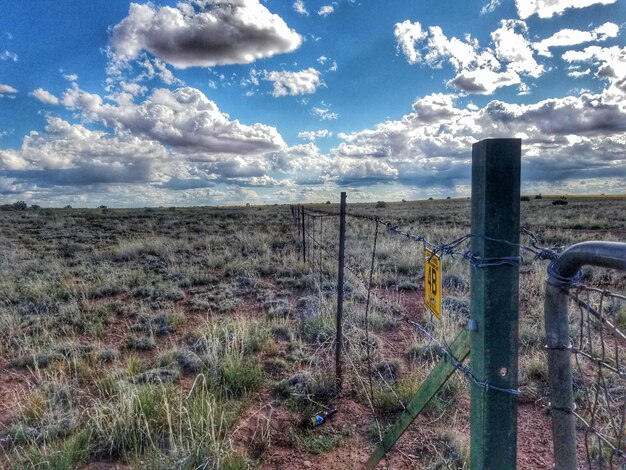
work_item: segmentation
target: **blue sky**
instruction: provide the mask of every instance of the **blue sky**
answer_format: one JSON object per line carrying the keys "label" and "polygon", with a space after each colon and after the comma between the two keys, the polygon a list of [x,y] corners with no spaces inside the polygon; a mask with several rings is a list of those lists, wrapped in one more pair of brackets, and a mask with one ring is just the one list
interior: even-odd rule
{"label": "blue sky", "polygon": [[626,187],[626,49],[625,45],[626,5],[624,0],[359,1],[277,0],[94,1],[40,0],[0,3],[0,203],[21,200],[42,205],[123,206],[222,204],[336,200],[339,191],[348,191],[351,201],[410,199],[469,195],[471,143],[487,137],[521,137],[523,141],[523,191],[530,193],[623,193]]}

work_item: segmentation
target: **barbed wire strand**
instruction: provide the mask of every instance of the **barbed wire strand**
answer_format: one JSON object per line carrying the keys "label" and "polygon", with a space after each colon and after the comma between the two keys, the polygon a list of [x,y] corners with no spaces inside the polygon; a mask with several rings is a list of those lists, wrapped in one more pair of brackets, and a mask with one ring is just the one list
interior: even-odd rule
{"label": "barbed wire strand", "polygon": [[[506,265],[522,265],[525,261],[522,256],[510,256],[490,258],[483,258],[470,250],[460,251],[455,249],[468,240],[476,238],[491,242],[516,247],[535,256],[532,260],[555,260],[563,250],[564,246],[545,247],[539,246],[539,237],[527,228],[521,228],[520,232],[527,235],[531,238],[531,245],[526,245],[492,237],[470,233],[464,235],[448,243],[436,244],[428,240],[425,235],[417,235],[405,230],[400,229],[399,225],[376,217],[348,212],[346,216],[375,222],[387,227],[390,232],[403,236],[408,239],[421,243],[432,251],[432,256],[441,254],[458,255],[469,261],[470,265],[477,268]],[[323,215],[331,217],[340,215],[321,212]]]}
{"label": "barbed wire strand", "polygon": [[[626,296],[580,283],[580,274],[574,277],[562,280],[563,285],[579,310],[579,329],[578,345],[570,347],[575,357],[575,363],[582,381],[585,402],[590,405],[590,421],[586,420],[580,413],[570,410],[582,424],[585,431],[584,441],[588,465],[592,466],[592,450],[590,446],[590,434],[596,436],[598,444],[597,459],[601,469],[605,467],[603,445],[611,449],[611,457],[618,455],[626,460],[626,454],[622,448],[626,418],[626,393],[621,408],[621,413],[604,413],[610,429],[614,430],[615,438],[608,437],[595,427],[602,407],[609,409],[613,401],[604,370],[613,372],[623,379],[620,362],[619,343],[626,341],[626,335],[602,314],[608,296],[615,305],[615,299],[626,300]],[[531,238],[529,245],[468,233],[448,243],[433,244],[423,235],[416,235],[378,217],[349,213],[349,217],[376,222],[375,233],[377,238],[379,224],[387,227],[390,232],[423,244],[424,249],[429,248],[432,256],[460,256],[475,268],[504,265],[520,265],[524,263],[523,256],[490,258],[482,258],[470,250],[463,251],[458,249],[463,243],[475,238],[516,247],[535,256],[533,260],[556,260],[563,250],[564,246],[542,247],[537,234],[523,227],[519,232]],[[454,357],[445,339],[441,342],[420,324],[408,318],[406,310],[398,305],[393,305],[372,291],[372,281],[375,246],[368,281],[359,273],[359,269],[346,263],[345,268],[367,291],[366,310],[366,339],[369,353],[369,303],[374,299],[383,304],[393,313],[405,312],[403,319],[423,334],[447,356],[456,369],[463,373],[474,384],[482,388],[518,395],[520,390],[498,387],[478,379],[470,368],[465,366]],[[593,387],[588,387],[579,357],[583,357],[596,365],[596,379]],[[336,260],[337,256],[313,238],[321,258],[322,251]],[[600,294],[599,308],[594,308],[589,298],[591,293]],[[613,339],[612,348],[608,348],[603,327],[607,327]],[[403,403],[378,370],[380,377],[404,408]],[[596,335],[592,330],[592,317],[601,324]],[[338,213],[320,213],[313,217],[338,217]],[[611,351],[614,356],[612,365],[607,358]],[[586,301],[580,298],[580,292],[586,292]],[[371,374],[367,373],[370,380],[370,396],[372,393]],[[613,458],[608,463],[613,469]],[[368,369],[372,366],[368,356]],[[575,287],[574,295],[568,292]]]}

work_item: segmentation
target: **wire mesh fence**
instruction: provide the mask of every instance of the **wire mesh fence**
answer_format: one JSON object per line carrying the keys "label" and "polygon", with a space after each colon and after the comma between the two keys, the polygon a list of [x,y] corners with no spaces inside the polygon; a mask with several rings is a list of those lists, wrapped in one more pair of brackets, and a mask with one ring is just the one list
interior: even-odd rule
{"label": "wire mesh fence", "polygon": [[[381,343],[376,331],[401,322],[408,327],[402,334],[411,336],[413,345],[408,355],[419,359],[420,376],[425,377],[442,356],[451,358],[458,372],[453,385],[454,393],[444,390],[442,412],[468,390],[470,383],[497,393],[520,394],[520,390],[499,388],[478,377],[467,365],[451,356],[450,343],[470,321],[469,276],[471,270],[503,265],[517,265],[522,273],[544,272],[550,261],[558,258],[564,245],[544,246],[537,234],[525,228],[521,229],[520,256],[486,259],[471,251],[471,240],[476,237],[464,223],[420,229],[419,219],[390,221],[376,214],[348,212],[346,223],[345,267],[346,277],[345,293],[349,301],[344,322],[344,361],[352,379],[369,407],[376,425],[372,432],[380,442],[389,423],[384,420],[384,410],[405,411],[407,403],[419,384],[400,379],[401,364],[387,356],[394,348]],[[576,410],[572,410],[578,420],[580,459],[589,469],[622,468],[626,463],[624,456],[626,397],[625,364],[626,297],[609,290],[578,283],[570,293],[572,308],[571,335],[576,366],[575,385]],[[324,207],[293,208],[294,236],[316,279],[320,290],[332,291],[338,262],[339,214]],[[441,259],[444,266],[442,316],[437,322],[425,306],[423,295],[424,269],[427,262],[426,249]],[[544,389],[536,398],[536,403],[548,403],[550,398]],[[509,240],[489,240],[497,243],[510,244]]]}
{"label": "wire mesh fence", "polygon": [[622,331],[626,325],[626,297],[603,289],[577,283],[570,291],[572,352],[574,353],[574,401],[575,407],[572,411],[577,421],[577,427],[583,434],[585,458],[589,468],[608,469],[622,469],[626,467],[625,429],[626,411],[626,337]]}

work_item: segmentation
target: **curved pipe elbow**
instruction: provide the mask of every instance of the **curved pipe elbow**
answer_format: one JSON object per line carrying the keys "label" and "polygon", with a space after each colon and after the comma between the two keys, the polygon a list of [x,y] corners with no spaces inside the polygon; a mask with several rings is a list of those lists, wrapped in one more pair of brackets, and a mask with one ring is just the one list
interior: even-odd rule
{"label": "curved pipe elbow", "polygon": [[577,273],[582,266],[589,265],[614,269],[626,270],[626,243],[599,241],[590,241],[576,244],[570,247],[561,254],[559,258],[550,264],[549,273],[551,276],[555,275],[567,279],[572,279]]}

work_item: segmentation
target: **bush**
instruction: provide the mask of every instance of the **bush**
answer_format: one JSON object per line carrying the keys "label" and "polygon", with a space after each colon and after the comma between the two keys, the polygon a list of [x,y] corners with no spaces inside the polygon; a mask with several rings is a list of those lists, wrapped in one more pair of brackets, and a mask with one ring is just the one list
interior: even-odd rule
{"label": "bush", "polygon": [[134,350],[151,350],[156,347],[155,340],[149,337],[141,336],[130,335],[126,340],[126,348]]}
{"label": "bush", "polygon": [[12,211],[19,211],[26,210],[27,208],[27,204],[23,201],[18,201],[12,204],[5,204],[1,206],[0,207],[1,210]]}
{"label": "bush", "polygon": [[411,399],[419,386],[418,382],[413,378],[405,378],[393,385],[394,393],[390,391],[387,385],[379,384],[373,389],[372,401],[373,407],[383,414],[388,414],[398,412],[404,409],[403,403],[408,403]]}
{"label": "bush", "polygon": [[153,316],[141,313],[136,322],[129,327],[135,332],[151,333],[155,335],[164,335],[169,334],[177,329],[184,321],[184,317],[179,312],[169,312],[165,313],[161,313]]}
{"label": "bush", "polygon": [[289,304],[286,300],[282,299],[274,299],[263,302],[263,308],[268,314],[269,318],[281,318],[289,316],[291,312],[291,308]]}
{"label": "bush", "polygon": [[240,397],[250,392],[255,391],[260,387],[263,381],[263,371],[259,363],[251,359],[241,360],[234,358],[229,358],[222,364],[221,373],[221,384],[228,395],[235,398]]}
{"label": "bush", "polygon": [[443,275],[442,280],[442,285],[447,288],[455,290],[459,290],[463,291],[468,290],[470,286],[468,281],[462,276],[454,273],[451,273]]}
{"label": "bush", "polygon": [[401,282],[397,285],[398,290],[404,290],[413,291],[419,289],[419,285],[411,281],[406,280]]}
{"label": "bush", "polygon": [[374,377],[388,383],[395,383],[400,377],[402,373],[402,364],[400,360],[396,359],[390,359],[381,361],[373,365],[374,373]]}
{"label": "bush", "polygon": [[530,201],[530,197],[528,196],[521,196],[520,201],[525,202],[526,202]]}
{"label": "bush", "polygon": [[165,368],[154,368],[139,374],[134,377],[133,380],[136,383],[147,383],[154,384],[171,382],[178,378],[179,374],[176,370]]}
{"label": "bush", "polygon": [[469,299],[465,298],[454,297],[450,296],[451,297],[444,297],[442,300],[442,309],[450,312],[450,317],[452,318],[460,324],[465,325],[469,319],[470,315],[470,303]]}
{"label": "bush", "polygon": [[552,201],[552,205],[567,205],[568,203],[568,201],[564,199],[560,199]]}
{"label": "bush", "polygon": [[289,341],[291,341],[293,337],[291,332],[287,326],[285,325],[278,325],[273,327],[271,331],[274,338],[278,340]]}
{"label": "bush", "polygon": [[333,379],[327,376],[314,376],[306,372],[299,372],[286,379],[280,381],[274,384],[273,392],[279,399],[290,400],[293,405],[305,414],[310,411],[309,409],[312,404],[315,409],[318,405],[313,402],[322,403],[327,403],[335,394],[335,384]]}
{"label": "bush", "polygon": [[441,347],[434,343],[431,342],[424,345],[415,345],[410,348],[408,352],[410,359],[417,361],[435,361],[440,359],[445,353]]}
{"label": "bush", "polygon": [[383,201],[377,201],[375,207],[378,208],[384,208],[388,205]]}

